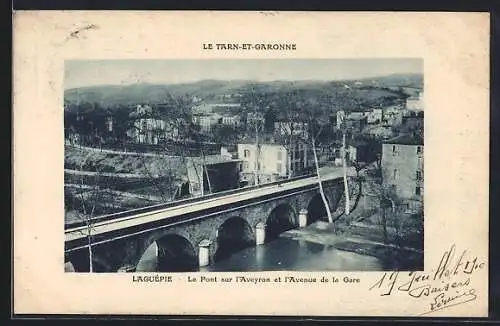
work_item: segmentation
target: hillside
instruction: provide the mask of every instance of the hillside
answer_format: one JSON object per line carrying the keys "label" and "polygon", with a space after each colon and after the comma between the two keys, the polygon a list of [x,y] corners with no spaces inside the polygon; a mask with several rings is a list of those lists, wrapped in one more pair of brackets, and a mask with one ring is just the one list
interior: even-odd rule
{"label": "hillside", "polygon": [[419,88],[423,88],[424,82],[422,74],[393,74],[387,76],[381,77],[361,79],[364,84],[371,84],[378,87],[398,87]]}
{"label": "hillside", "polygon": [[[156,104],[163,103],[171,96],[196,96],[207,100],[233,93],[245,92],[251,89],[260,92],[290,91],[297,89],[326,89],[338,87],[343,87],[344,83],[350,83],[354,81],[317,81],[313,80],[295,81],[284,81],[258,82],[246,80],[203,80],[194,83],[176,84],[149,84],[145,83],[129,85],[108,85],[85,87],[66,90],[64,96],[65,103],[80,103],[85,102],[98,103],[104,106],[131,105],[142,103]],[[422,87],[423,81],[421,75],[404,74],[362,79],[363,84],[379,87]]]}

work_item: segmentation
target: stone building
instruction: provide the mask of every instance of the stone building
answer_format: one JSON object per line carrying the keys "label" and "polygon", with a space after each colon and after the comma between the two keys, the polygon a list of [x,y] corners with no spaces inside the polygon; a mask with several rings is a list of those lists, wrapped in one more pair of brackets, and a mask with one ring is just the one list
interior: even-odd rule
{"label": "stone building", "polygon": [[240,143],[238,146],[238,156],[242,161],[242,180],[252,183],[255,182],[254,178],[257,170],[261,182],[271,182],[281,178],[285,178],[300,172],[308,166],[308,154],[307,145],[300,143],[295,144],[293,150],[277,143],[269,143],[259,144],[259,149],[258,151],[255,143]]}
{"label": "stone building", "polygon": [[189,192],[193,195],[198,195],[219,192],[239,188],[240,184],[240,180],[241,160],[231,158],[224,155],[208,155],[204,157],[189,157],[186,162],[187,172],[189,183]]}
{"label": "stone building", "polygon": [[383,121],[383,109],[375,108],[368,114],[367,119],[367,123],[372,124],[377,124]]}
{"label": "stone building", "polygon": [[307,140],[309,136],[309,127],[307,122],[300,122],[282,121],[278,121],[274,123],[274,134],[281,136],[294,136],[299,137],[302,139]]}
{"label": "stone building", "polygon": [[197,114],[193,114],[193,118],[192,119],[193,123],[200,126],[200,130],[203,132],[208,133],[212,131],[212,129],[215,125],[219,123],[221,117],[219,115],[210,113],[195,113]]}
{"label": "stone building", "polygon": [[406,101],[406,109],[410,111],[420,111],[424,110],[424,92],[422,91],[423,92],[419,92],[417,96],[410,96]]}
{"label": "stone building", "polygon": [[380,143],[375,141],[361,140],[349,140],[347,143],[347,152],[346,154],[350,162],[364,163],[368,163],[376,161],[380,152]]}
{"label": "stone building", "polygon": [[412,205],[421,205],[423,200],[424,184],[424,171],[423,152],[424,148],[423,139],[417,136],[402,135],[386,141],[382,146],[382,157],[381,162],[383,182],[392,189],[399,198],[406,201]]}
{"label": "stone building", "polygon": [[[174,139],[178,137],[179,133],[178,129],[171,121],[167,121],[158,117],[158,116],[151,106],[147,105],[137,105],[134,111],[129,115],[133,120],[133,127],[127,131],[127,136],[131,138],[134,142],[142,144],[158,144],[163,140],[170,139]],[[106,121],[107,128],[113,128],[113,120],[109,121]]]}

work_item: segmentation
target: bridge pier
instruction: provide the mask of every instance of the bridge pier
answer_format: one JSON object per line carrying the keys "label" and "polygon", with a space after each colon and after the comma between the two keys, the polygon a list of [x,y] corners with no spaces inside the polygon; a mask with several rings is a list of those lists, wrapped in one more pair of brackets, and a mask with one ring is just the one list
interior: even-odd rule
{"label": "bridge pier", "polygon": [[266,229],[265,230],[266,226],[265,223],[261,222],[259,222],[255,227],[256,232],[255,230],[256,245],[261,245],[265,243]]}
{"label": "bridge pier", "polygon": [[199,243],[198,248],[198,255],[199,267],[204,267],[209,265],[210,263],[210,249],[211,241],[206,239],[204,239]]}
{"label": "bridge pier", "polygon": [[307,226],[307,220],[308,210],[306,209],[301,209],[299,213],[299,227],[302,228]]}

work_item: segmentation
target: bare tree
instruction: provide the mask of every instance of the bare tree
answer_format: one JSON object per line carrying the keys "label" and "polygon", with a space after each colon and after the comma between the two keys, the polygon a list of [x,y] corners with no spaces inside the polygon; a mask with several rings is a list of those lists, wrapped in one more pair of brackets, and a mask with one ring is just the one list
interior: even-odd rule
{"label": "bare tree", "polygon": [[322,183],[319,165],[317,154],[316,145],[316,140],[319,135],[320,135],[321,131],[321,128],[317,134],[311,133],[311,142],[314,158],[315,163],[316,171],[320,193],[322,199],[327,213],[328,220],[330,223],[334,223],[333,219],[329,205],[325,195]]}
{"label": "bare tree", "polygon": [[379,225],[381,226],[384,240],[386,244],[388,241],[388,231],[387,229],[389,224],[388,222],[389,218],[387,213],[387,209],[390,208],[391,217],[394,217],[396,210],[396,197],[393,191],[386,185],[382,184],[379,188],[376,195],[377,195],[382,211],[382,216],[381,214]]}
{"label": "bare tree", "polygon": [[255,143],[256,153],[255,157],[254,182],[255,185],[258,185],[260,180],[260,163],[261,149],[259,141],[260,126],[259,119],[254,119],[255,139]]}
{"label": "bare tree", "polygon": [[341,154],[342,158],[343,176],[344,189],[345,199],[345,215],[349,215],[350,213],[350,198],[348,181],[347,174],[347,160],[346,141],[346,137],[347,127],[345,119],[341,123],[342,141]]}
{"label": "bare tree", "polygon": [[[175,97],[170,94],[166,94],[168,103],[163,105],[159,110],[158,114],[162,117],[166,124],[170,124],[172,131],[175,130],[176,136],[177,138],[184,139],[184,152],[181,156],[185,158],[191,155],[191,154],[187,148],[188,141],[192,141],[195,147],[198,147],[200,156],[202,161],[201,168],[200,172],[195,160],[191,160],[194,170],[200,183],[201,196],[205,196],[204,181],[206,177],[208,185],[208,192],[212,193],[212,186],[206,164],[206,154],[204,149],[206,136],[202,134],[199,126],[193,124],[191,102],[187,97]],[[189,160],[186,159],[185,163],[189,164]],[[166,138],[162,143],[166,143]]]}
{"label": "bare tree", "polygon": [[[304,102],[304,94],[298,91],[292,91],[287,93],[281,98],[280,105],[284,106],[285,110],[279,112],[279,118],[275,125],[275,130],[278,134],[278,138],[281,144],[289,155],[289,157],[293,157],[295,150],[300,143],[308,143],[308,138],[307,131],[309,125],[307,121],[311,120],[307,113],[307,109]],[[287,177],[291,179],[293,172],[291,166],[287,163]],[[317,116],[314,113],[313,116]]]}
{"label": "bare tree", "polygon": [[358,195],[354,194],[355,197],[353,207],[352,205],[353,211],[357,206],[363,193],[363,184],[364,178],[361,174],[361,171],[364,167],[361,163],[356,160],[355,159],[352,163],[354,168],[356,172],[355,181],[357,183],[358,187]]}
{"label": "bare tree", "polygon": [[[299,142],[298,137],[295,137],[295,124],[293,120],[284,121],[278,122],[279,141],[291,158],[293,156],[293,152]],[[287,164],[287,177],[289,180],[292,176],[293,171],[292,170],[290,164]]]}
{"label": "bare tree", "polygon": [[313,98],[306,98],[305,103],[298,103],[300,109],[303,115],[302,120],[301,118],[302,123],[307,122],[307,131],[308,129],[307,138],[304,134],[302,140],[306,143],[310,140],[312,149],[319,189],[320,193],[327,215],[329,223],[333,223],[334,222],[330,207],[324,191],[320,170],[319,161],[317,153],[317,147],[318,141],[322,135],[323,129],[326,123],[324,120],[325,116],[325,113],[323,108],[317,100]]}
{"label": "bare tree", "polygon": [[209,193],[212,193],[212,188],[210,178],[208,171],[206,161],[206,157],[203,148],[203,143],[200,143],[200,151],[202,159],[202,174],[203,176],[201,182],[201,186],[203,190],[204,186],[204,177],[206,177],[208,188]]}
{"label": "bare tree", "polygon": [[[383,234],[384,242],[387,243],[388,241],[388,233],[389,219],[395,217],[397,208],[399,201],[398,197],[394,190],[394,188],[384,182],[383,173],[382,173],[380,164],[377,162],[376,170],[375,171],[376,181],[372,190],[371,196],[375,196],[383,213],[379,217],[379,225]],[[386,213],[389,208],[390,210],[390,214]]]}
{"label": "bare tree", "polygon": [[260,167],[261,150],[260,135],[264,130],[264,124],[261,118],[263,114],[262,109],[262,99],[258,99],[256,93],[255,85],[251,85],[249,90],[244,98],[245,103],[251,111],[253,115],[253,118],[250,126],[247,126],[251,132],[254,136],[255,143],[254,172],[254,184],[257,185],[260,183],[260,173],[261,165]]}
{"label": "bare tree", "polygon": [[[91,184],[89,191],[84,190],[89,188],[89,187],[85,185],[83,174],[81,177],[80,191],[78,193],[80,197],[81,210],[76,209],[78,219],[83,222],[85,227],[85,228],[79,232],[87,238],[87,243],[89,262],[89,273],[94,272],[93,263],[93,253],[92,246],[94,226],[94,215],[97,203],[101,201],[102,193],[99,184],[99,170],[97,170],[92,186]],[[84,171],[82,165],[80,171]]]}

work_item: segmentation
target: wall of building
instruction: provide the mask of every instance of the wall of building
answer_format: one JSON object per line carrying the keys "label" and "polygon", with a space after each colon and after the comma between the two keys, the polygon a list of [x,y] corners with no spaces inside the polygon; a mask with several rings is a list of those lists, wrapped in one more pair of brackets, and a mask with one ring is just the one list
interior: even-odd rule
{"label": "wall of building", "polygon": [[383,113],[382,109],[373,109],[369,114],[367,118],[367,122],[370,123],[380,123],[383,119]]}
{"label": "wall of building", "polygon": [[238,158],[243,161],[242,169],[242,173],[247,174],[252,174],[258,169],[260,174],[264,177],[287,177],[289,171],[294,174],[308,167],[308,148],[305,144],[299,143],[292,150],[288,150],[285,146],[278,144],[260,144],[260,153],[258,163],[256,163],[256,158],[257,152],[255,144],[238,144]]}
{"label": "wall of building", "polygon": [[240,162],[230,161],[232,162],[225,162],[214,164],[207,165],[207,170],[212,192],[214,193],[239,188],[240,180]]}
{"label": "wall of building", "polygon": [[418,95],[418,96],[411,97],[407,99],[406,103],[406,107],[408,110],[415,111],[420,111],[424,109],[424,93],[422,92],[421,91]]}
{"label": "wall of building", "polygon": [[178,137],[178,130],[174,127],[173,127],[163,120],[159,119],[147,118],[143,118],[135,121],[134,123],[134,127],[128,131],[128,136],[132,138],[135,142],[143,144],[158,144],[161,140],[165,139],[169,139]]}
{"label": "wall of building", "polygon": [[[206,163],[206,169],[203,168],[202,159],[198,158],[194,159],[188,158],[186,165],[190,189],[189,190],[192,195],[201,195],[201,186],[203,182],[204,193],[208,193],[211,188],[212,193],[239,188],[240,182],[240,178],[241,162],[235,161],[219,162],[210,164]],[[209,179],[207,179],[207,173]]]}
{"label": "wall of building", "polygon": [[[273,174],[284,177],[287,173],[288,156],[286,148],[284,146],[276,144],[262,144],[260,147],[260,154],[258,160],[260,164],[260,168],[259,170],[261,174]],[[238,158],[243,161],[242,170],[243,173],[253,173],[258,169],[256,158],[258,153],[255,144],[238,144]]]}
{"label": "wall of building", "polygon": [[[381,163],[384,183],[390,186],[395,186],[395,190],[398,196],[403,199],[422,200],[423,196],[423,146],[395,144],[383,144],[382,151],[382,159]],[[421,147],[421,153],[417,153],[417,147]],[[420,194],[418,194],[417,187],[419,188]]]}

